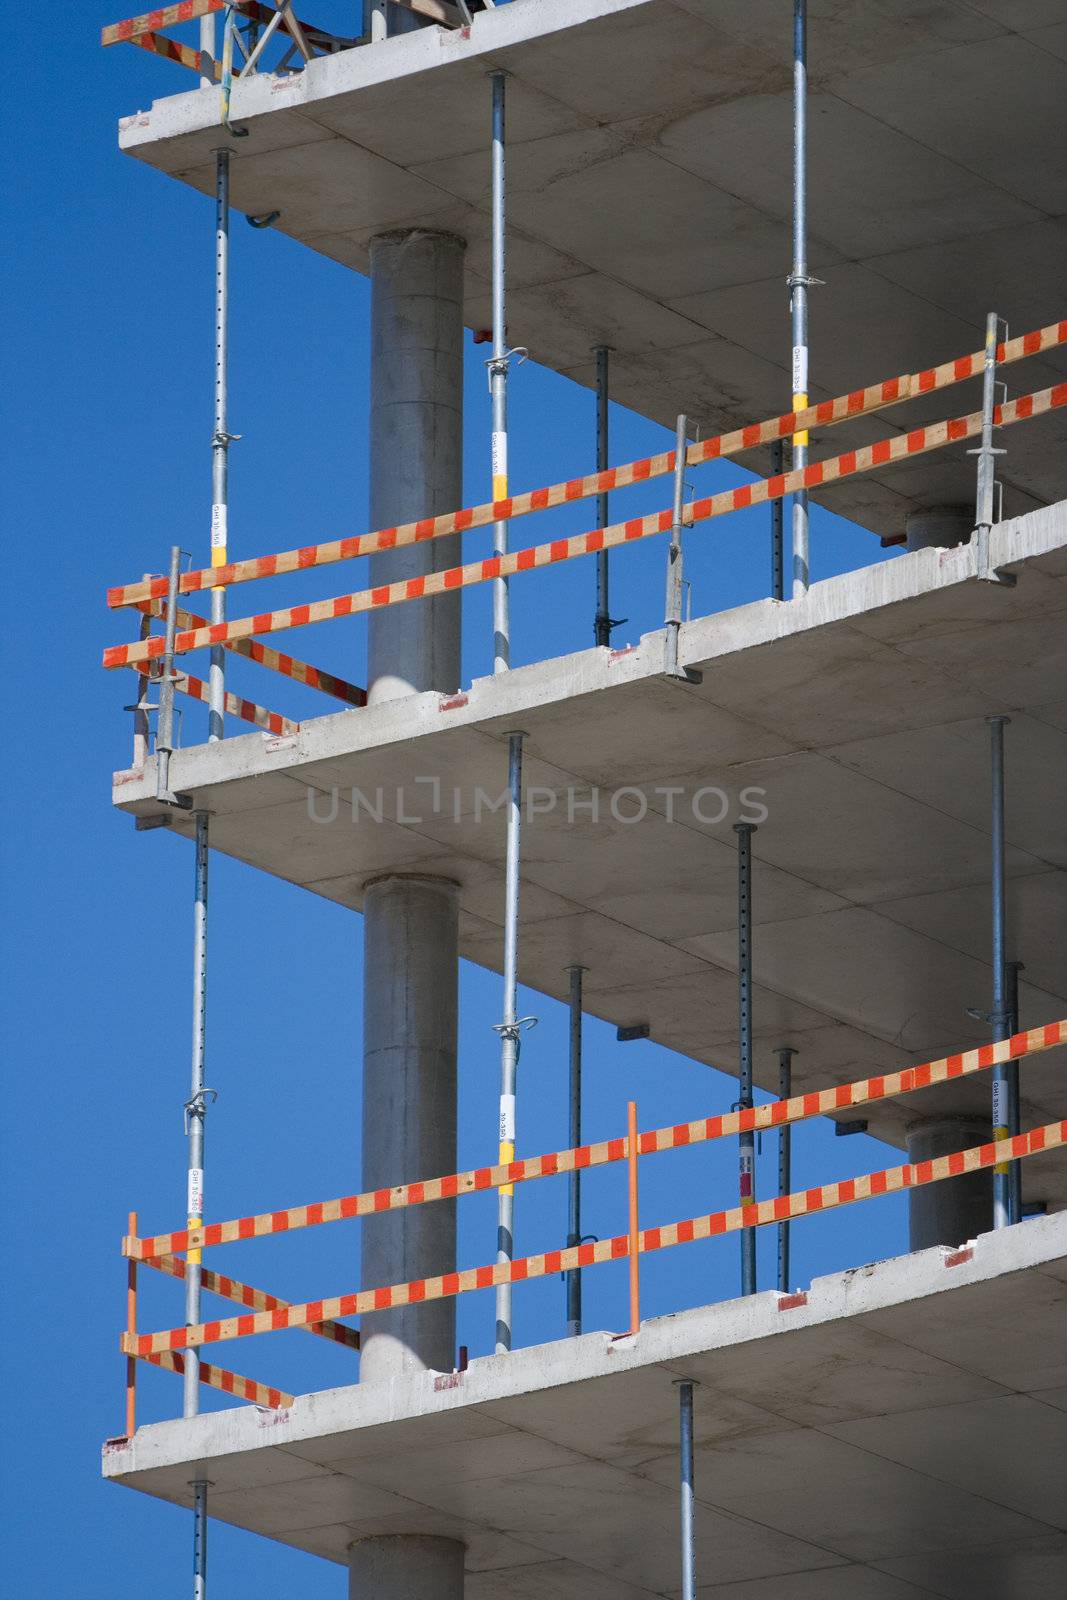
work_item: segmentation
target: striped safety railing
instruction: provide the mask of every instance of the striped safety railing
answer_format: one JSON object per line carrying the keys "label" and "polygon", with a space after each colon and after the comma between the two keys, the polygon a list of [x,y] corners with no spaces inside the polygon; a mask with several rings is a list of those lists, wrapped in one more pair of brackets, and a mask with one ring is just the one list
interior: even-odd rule
{"label": "striped safety railing", "polygon": [[[638,1258],[645,1253],[796,1218],[971,1173],[1061,1147],[1067,1140],[1067,1119],[958,1152],[650,1228],[639,1227],[637,1169],[639,1157],[757,1130],[776,1128],[960,1079],[1067,1044],[1067,1019],[1017,1033],[1009,1038],[898,1071],[725,1114],[639,1133],[632,1105],[627,1136],[423,1181],[146,1237],[138,1235],[135,1213],[121,1248],[128,1264],[127,1328],[120,1343],[127,1358],[127,1435],[135,1427],[133,1377],[136,1360],[155,1361],[186,1349],[282,1329],[301,1328],[357,1349],[360,1335],[338,1319],[443,1298],[622,1259],[630,1260],[630,1332],[640,1331]],[[239,1315],[145,1334],[136,1327],[136,1276],[139,1263],[180,1278],[185,1272],[177,1253],[445,1200],[512,1184],[623,1161],[630,1170],[627,1232],[608,1238],[516,1259],[301,1303],[292,1303],[205,1269],[202,1287],[245,1308]],[[201,1380],[232,1393],[277,1393],[213,1367]]]}
{"label": "striped safety railing", "polygon": [[[176,626],[175,655],[220,645],[354,705],[365,704],[365,691],[256,643],[259,636],[351,616],[531,571],[669,532],[674,514],[668,509],[409,579],[213,624],[184,611]],[[368,533],[188,572],[179,577],[178,592],[183,595],[338,563],[549,509],[673,473],[675,458],[673,451],[500,500]],[[692,526],[806,490],[814,490],[981,435],[983,415],[978,411],[917,428],[800,468],[687,503],[683,523]],[[719,460],[808,428],[833,426],[974,377],[982,370],[984,350],[693,444],[685,453],[688,467]],[[999,404],[992,415],[998,430],[1067,406],[1067,382]],[[1067,344],[1067,320],[1003,342],[997,348],[997,365],[1007,365]],[[108,606],[159,613],[168,581],[157,576],[109,589]],[[164,656],[164,638],[157,634],[105,649],[104,668],[142,667]]]}

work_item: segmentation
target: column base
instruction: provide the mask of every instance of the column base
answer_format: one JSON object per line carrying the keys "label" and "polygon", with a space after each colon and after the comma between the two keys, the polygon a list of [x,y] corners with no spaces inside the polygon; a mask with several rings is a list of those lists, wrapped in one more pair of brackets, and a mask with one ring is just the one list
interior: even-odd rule
{"label": "column base", "polygon": [[[954,1247],[993,1229],[992,1174],[986,1170],[924,1186],[909,1191],[909,1249],[914,1252],[938,1245]],[[978,1116],[940,1116],[913,1122],[908,1129],[907,1140],[908,1160],[913,1163],[931,1159],[988,1142],[992,1139],[991,1119]]]}

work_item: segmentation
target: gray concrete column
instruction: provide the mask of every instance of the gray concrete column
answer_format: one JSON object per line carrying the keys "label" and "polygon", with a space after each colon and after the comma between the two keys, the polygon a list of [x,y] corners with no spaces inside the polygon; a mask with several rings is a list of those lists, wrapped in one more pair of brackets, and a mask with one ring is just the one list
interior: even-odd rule
{"label": "gray concrete column", "polygon": [[[456,1077],[458,888],[444,879],[390,876],[369,884],[365,892],[364,1030],[362,1188],[371,1190],[456,1171]],[[364,1219],[362,1226],[362,1284],[367,1289],[439,1274],[455,1266],[455,1201],[443,1201]],[[361,1381],[375,1381],[418,1367],[451,1372],[455,1363],[455,1300],[447,1299],[380,1312],[362,1319]]]}
{"label": "gray concrete column", "polygon": [[463,1600],[465,1545],[448,1538],[418,1535],[399,1535],[367,1538],[352,1545],[349,1556],[349,1600]]}
{"label": "gray concrete column", "polygon": [[[993,1228],[992,1174],[987,1170],[909,1190],[909,1244],[912,1252],[936,1245],[957,1246]],[[988,1142],[993,1138],[990,1117],[945,1115],[911,1123],[908,1129],[908,1160],[913,1163],[931,1159]]]}
{"label": "gray concrete column", "polygon": [[932,547],[950,548],[968,542],[975,525],[975,506],[943,505],[910,512],[905,519],[906,549],[911,550]]}
{"label": "gray concrete column", "polygon": [[[372,293],[370,435],[371,467],[370,521],[374,529],[462,507],[463,291],[463,241],[451,235],[414,230],[381,235],[370,242]],[[369,613],[368,676],[372,703],[430,689],[453,693],[460,685],[460,595],[459,591]],[[460,564],[462,538],[457,535],[374,555],[369,565],[372,585],[384,584]]]}

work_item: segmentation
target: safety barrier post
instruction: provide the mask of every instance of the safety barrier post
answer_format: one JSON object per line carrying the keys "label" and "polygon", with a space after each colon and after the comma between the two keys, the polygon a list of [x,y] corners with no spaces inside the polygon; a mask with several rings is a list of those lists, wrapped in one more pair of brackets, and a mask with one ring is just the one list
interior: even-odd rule
{"label": "safety barrier post", "polygon": [[640,1241],[638,1195],[638,1139],[636,1102],[630,1101],[628,1105],[627,1155],[628,1171],[628,1242],[630,1335],[638,1334],[640,1328]]}
{"label": "safety barrier post", "polygon": [[987,315],[984,355],[981,442],[975,453],[977,460],[976,522],[975,535],[977,577],[988,581],[999,582],[1005,581],[992,567],[989,554],[990,538],[994,517],[995,471],[996,457],[1005,451],[992,446],[996,403],[996,378],[999,317],[994,311]]}
{"label": "safety barrier post", "polygon": [[156,799],[173,803],[174,799],[170,789],[169,766],[174,743],[174,655],[176,631],[177,602],[181,549],[176,545],[171,548],[167,594],[166,617],[156,739],[156,756],[157,766]]}
{"label": "safety barrier post", "polygon": [[669,677],[686,676],[679,670],[679,636],[682,617],[683,573],[683,558],[682,541],[687,419],[684,414],[679,414],[676,425],[675,460],[673,487],[672,520],[667,556],[665,623],[665,651],[664,672]]}
{"label": "safety barrier post", "polygon": [[[790,1277],[790,1223],[787,1217],[777,1224],[777,1286],[780,1293],[788,1294]],[[787,1123],[781,1125],[778,1131],[778,1163],[779,1197],[783,1198],[789,1194],[791,1186],[791,1126]],[[791,1060],[798,1052],[794,1047],[782,1046],[776,1052],[779,1064],[778,1096],[781,1101],[791,1097]]]}
{"label": "safety barrier post", "polygon": [[[126,1367],[125,1437],[131,1440],[136,1430],[136,1373],[137,1361],[135,1356],[127,1355]],[[137,1324],[137,1261],[131,1256],[127,1263],[127,1334],[132,1338],[136,1338]],[[131,1237],[137,1236],[138,1214],[132,1211],[128,1213],[128,1232]]]}

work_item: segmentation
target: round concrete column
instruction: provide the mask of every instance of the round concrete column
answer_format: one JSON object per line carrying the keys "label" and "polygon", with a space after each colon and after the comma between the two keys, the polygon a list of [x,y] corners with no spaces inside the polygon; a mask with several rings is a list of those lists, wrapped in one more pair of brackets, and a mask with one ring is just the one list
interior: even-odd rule
{"label": "round concrete column", "polygon": [[463,1600],[465,1546],[460,1542],[439,1536],[399,1535],[367,1538],[351,1545],[349,1555],[349,1600]]}
{"label": "round concrete column", "polygon": [[[373,529],[457,509],[462,506],[463,292],[464,241],[449,235],[416,230],[382,235],[371,241],[372,327],[370,426],[371,474],[370,516]],[[460,595],[458,591],[369,613],[368,668],[370,698],[373,703],[424,690],[456,691],[460,681]],[[460,564],[461,537],[456,535],[373,555],[369,566],[372,585],[385,584]]]}
{"label": "round concrete column", "polygon": [[[991,1173],[983,1171],[909,1190],[909,1244],[913,1252],[937,1245],[957,1246],[993,1228]],[[978,1116],[940,1116],[913,1123],[908,1128],[908,1160],[912,1163],[931,1159],[988,1142],[992,1139],[991,1119]]]}
{"label": "round concrete column", "polygon": [[[456,1171],[456,1076],[458,888],[444,879],[390,876],[370,884],[365,891],[364,1032],[362,1188],[373,1190]],[[443,1201],[364,1219],[362,1226],[362,1283],[366,1289],[439,1274],[455,1266],[455,1201]],[[362,1318],[361,1381],[374,1381],[422,1367],[451,1372],[455,1361],[455,1301],[448,1299],[381,1312]]]}
{"label": "round concrete column", "polygon": [[905,519],[906,549],[911,550],[932,547],[950,548],[968,542],[975,525],[975,511],[973,506],[947,505],[910,512]]}

